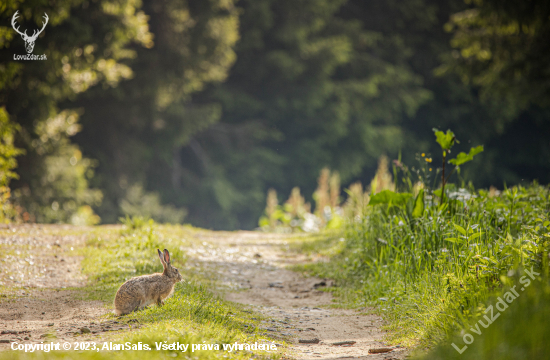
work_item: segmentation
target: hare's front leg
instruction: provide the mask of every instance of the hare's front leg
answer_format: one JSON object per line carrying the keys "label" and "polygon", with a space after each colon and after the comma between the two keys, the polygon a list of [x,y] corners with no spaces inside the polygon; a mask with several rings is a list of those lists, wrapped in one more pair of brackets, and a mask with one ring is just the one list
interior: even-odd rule
{"label": "hare's front leg", "polygon": [[156,303],[157,303],[158,306],[160,306],[164,305],[164,302],[162,301],[160,296],[159,296]]}
{"label": "hare's front leg", "polygon": [[140,310],[143,310],[145,308],[144,303],[144,301],[140,299],[136,306],[135,307],[133,311],[136,312]]}

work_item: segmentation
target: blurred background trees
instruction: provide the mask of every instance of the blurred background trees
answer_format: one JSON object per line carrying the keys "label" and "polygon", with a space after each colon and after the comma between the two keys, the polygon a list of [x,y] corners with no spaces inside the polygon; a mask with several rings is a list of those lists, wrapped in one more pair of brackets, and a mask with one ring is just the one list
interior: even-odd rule
{"label": "blurred background trees", "polygon": [[[436,153],[431,128],[452,129],[462,141],[485,145],[484,161],[474,162],[464,175],[480,187],[550,179],[550,146],[546,138],[550,131],[548,94],[549,58],[548,40],[550,5],[543,1],[381,0],[202,0],[92,1],[70,0],[54,5],[44,1],[7,1],[0,4],[0,108],[5,116],[1,125],[14,137],[13,147],[23,151],[10,155],[10,164],[18,163],[9,202],[23,221],[88,223],[113,222],[126,213],[149,216],[161,222],[183,222],[216,229],[254,228],[265,206],[265,194],[270,187],[286,195],[297,185],[307,201],[311,202],[318,175],[325,166],[335,170],[342,185],[371,180],[382,154],[412,163],[416,152]],[[13,61],[13,54],[25,54],[23,41],[11,28],[10,20],[16,10],[20,11],[19,25],[32,30],[40,25],[45,11],[51,20],[36,43],[34,54],[47,54],[47,61]]]}

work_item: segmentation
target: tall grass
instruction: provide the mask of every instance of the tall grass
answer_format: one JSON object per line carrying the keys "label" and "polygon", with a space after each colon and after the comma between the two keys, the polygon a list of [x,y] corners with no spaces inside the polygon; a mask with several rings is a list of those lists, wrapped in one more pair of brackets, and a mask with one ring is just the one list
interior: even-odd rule
{"label": "tall grass", "polygon": [[318,245],[338,249],[330,262],[308,266],[307,270],[319,275],[336,277],[341,283],[355,291],[355,305],[376,305],[389,322],[390,340],[407,344],[434,345],[467,325],[469,321],[483,311],[491,295],[505,291],[513,276],[523,268],[548,269],[548,245],[550,226],[548,219],[550,207],[549,188],[534,184],[528,187],[517,186],[500,192],[447,187],[446,202],[440,204],[433,191],[425,189],[426,196],[422,200],[424,210],[414,213],[423,190],[402,204],[384,203],[365,207],[362,217],[348,217],[343,237],[336,237],[331,245]]}

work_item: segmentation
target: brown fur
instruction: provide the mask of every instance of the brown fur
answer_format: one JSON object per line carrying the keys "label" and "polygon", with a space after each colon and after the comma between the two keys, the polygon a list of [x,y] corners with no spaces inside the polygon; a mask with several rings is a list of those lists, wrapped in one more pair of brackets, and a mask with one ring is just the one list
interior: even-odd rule
{"label": "brown fur", "polygon": [[118,315],[123,315],[135,311],[140,310],[153,303],[155,303],[160,306],[164,304],[163,300],[170,296],[173,292],[175,284],[183,279],[177,268],[171,266],[169,251],[165,249],[163,254],[157,249],[162,264],[164,269],[163,273],[157,273],[149,275],[144,275],[130,279],[123,284],[117,291],[114,302],[115,312]]}

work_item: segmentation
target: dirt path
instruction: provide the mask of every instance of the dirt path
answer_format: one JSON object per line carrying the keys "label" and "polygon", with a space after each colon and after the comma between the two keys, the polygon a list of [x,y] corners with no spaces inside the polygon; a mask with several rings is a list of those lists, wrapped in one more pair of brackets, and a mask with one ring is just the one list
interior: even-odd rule
{"label": "dirt path", "polygon": [[[193,231],[196,246],[187,249],[190,260],[186,265],[194,270],[202,269],[213,276],[227,299],[248,305],[272,319],[264,322],[263,328],[275,336],[293,344],[285,358],[309,359],[401,359],[406,355],[403,348],[392,348],[392,352],[381,354],[369,354],[369,349],[386,347],[382,340],[381,319],[377,316],[350,310],[331,309],[327,306],[333,303],[331,294],[319,289],[333,285],[330,280],[307,278],[286,269],[287,265],[299,263],[306,260],[299,255],[285,250],[287,236],[254,232],[221,232]],[[97,341],[109,336],[108,332],[127,329],[129,325],[112,320],[107,320],[104,315],[110,312],[110,304],[83,299],[83,292],[77,288],[86,286],[86,279],[80,272],[80,258],[75,255],[75,249],[84,245],[90,229],[67,226],[28,226],[0,227],[0,350],[9,349],[9,341],[36,342],[53,339],[57,341],[92,340]],[[320,339],[317,344],[299,344],[299,339],[306,340]],[[354,341],[352,345],[336,346],[331,344],[345,341]],[[83,326],[91,331],[82,333]]]}
{"label": "dirt path", "polygon": [[0,228],[0,342],[0,350],[10,349],[9,341],[35,343],[54,338],[60,341],[72,341],[77,338],[87,340],[86,334],[81,335],[81,328],[86,327],[99,336],[104,332],[125,327],[124,325],[103,320],[99,321],[99,317],[109,311],[101,301],[91,301],[82,299],[82,294],[77,288],[86,285],[86,279],[80,272],[80,258],[73,253],[76,248],[83,245],[86,238],[86,229],[81,228],[73,232],[74,227],[66,226],[54,226],[26,225]]}
{"label": "dirt path", "polygon": [[[391,353],[369,354],[369,349],[377,349],[387,347],[382,341],[383,333],[380,329],[382,322],[381,318],[352,310],[331,309],[326,306],[333,303],[331,294],[319,289],[331,285],[331,281],[314,278],[306,278],[284,268],[288,265],[305,261],[298,255],[285,251],[286,237],[253,232],[219,233],[205,232],[195,235],[203,240],[203,246],[189,249],[189,254],[194,261],[219,274],[221,282],[232,291],[224,293],[227,299],[252,306],[256,310],[275,320],[265,323],[265,329],[273,332],[293,344],[290,352],[287,357],[301,359],[403,359],[406,355],[405,349],[393,347]],[[320,339],[319,344],[299,344],[299,339],[306,340]],[[354,340],[354,345],[336,346],[331,344]],[[190,266],[198,265],[191,262]]]}

